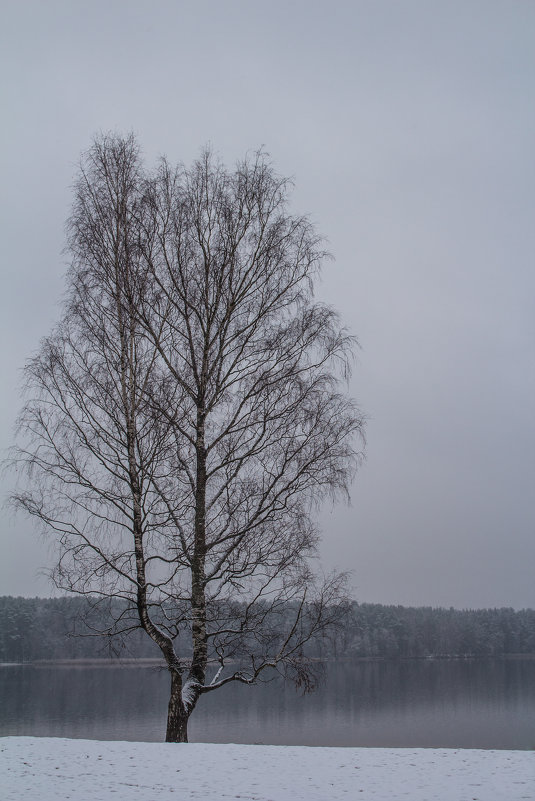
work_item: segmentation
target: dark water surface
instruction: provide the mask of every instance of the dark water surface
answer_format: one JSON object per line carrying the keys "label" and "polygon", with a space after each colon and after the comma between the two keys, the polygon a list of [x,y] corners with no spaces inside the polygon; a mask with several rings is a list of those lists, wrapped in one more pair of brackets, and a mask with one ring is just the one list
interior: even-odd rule
{"label": "dark water surface", "polygon": [[[535,749],[535,659],[512,660],[465,660],[333,663],[328,666],[323,684],[314,694],[303,696],[279,680],[254,688],[232,684],[202,698],[190,721],[190,741],[341,746],[494,748],[501,749]],[[37,665],[0,666],[0,735],[30,735],[122,740],[159,741],[164,738],[168,683],[167,672],[154,667],[114,665],[110,666]]]}

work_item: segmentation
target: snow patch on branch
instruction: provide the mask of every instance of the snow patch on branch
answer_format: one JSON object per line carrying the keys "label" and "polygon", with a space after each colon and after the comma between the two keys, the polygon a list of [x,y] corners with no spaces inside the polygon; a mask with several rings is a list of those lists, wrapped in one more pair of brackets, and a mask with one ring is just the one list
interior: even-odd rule
{"label": "snow patch on branch", "polygon": [[188,711],[193,708],[199,694],[199,690],[202,686],[199,682],[189,678],[184,684],[182,688],[181,697],[182,702],[186,710]]}
{"label": "snow patch on branch", "polygon": [[221,664],[213,678],[210,684],[210,686],[211,686],[215,685],[223,669],[223,664]]}

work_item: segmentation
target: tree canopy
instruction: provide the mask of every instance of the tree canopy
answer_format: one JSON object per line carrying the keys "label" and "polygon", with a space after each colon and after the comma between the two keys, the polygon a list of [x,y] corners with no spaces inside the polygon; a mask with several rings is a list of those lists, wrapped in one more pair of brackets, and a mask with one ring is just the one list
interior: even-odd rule
{"label": "tree canopy", "polygon": [[325,255],[320,238],[307,218],[289,213],[289,182],[277,175],[263,151],[227,170],[208,150],[188,169],[162,161],[155,171],[145,169],[135,137],[99,136],[82,158],[68,228],[68,249],[72,257],[62,318],[26,368],[28,399],[19,419],[20,439],[15,461],[28,479],[14,496],[15,503],[58,534],[59,556],[53,576],[57,586],[72,593],[89,594],[97,603],[121,602],[106,632],[120,635],[140,626],[161,650],[172,678],[166,739],[187,740],[187,721],[199,697],[231,681],[255,683],[268,668],[280,669],[306,685],[309,670],[303,655],[304,642],[333,623],[344,597],[342,575],[320,579],[312,568],[318,536],[313,509],[324,497],[346,496],[361,455],[363,417],[345,390],[354,340],[344,329],[335,310],[313,299],[313,282]]}

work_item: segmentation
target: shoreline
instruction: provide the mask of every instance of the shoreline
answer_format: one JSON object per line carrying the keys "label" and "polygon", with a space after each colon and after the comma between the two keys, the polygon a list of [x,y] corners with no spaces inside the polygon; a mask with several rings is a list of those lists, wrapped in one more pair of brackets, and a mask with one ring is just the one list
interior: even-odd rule
{"label": "shoreline", "polygon": [[[357,663],[399,663],[422,662],[463,661],[535,661],[535,653],[506,653],[508,654],[488,655],[466,654],[449,655],[445,654],[424,656],[395,657],[375,656],[367,656],[363,657],[351,656],[321,658],[314,658],[309,661],[316,663],[342,663],[346,664]],[[43,659],[20,661],[8,661],[0,662],[0,668],[7,667],[43,666],[86,667],[160,667],[167,670],[164,660],[157,657],[104,657],[100,658],[77,658]]]}

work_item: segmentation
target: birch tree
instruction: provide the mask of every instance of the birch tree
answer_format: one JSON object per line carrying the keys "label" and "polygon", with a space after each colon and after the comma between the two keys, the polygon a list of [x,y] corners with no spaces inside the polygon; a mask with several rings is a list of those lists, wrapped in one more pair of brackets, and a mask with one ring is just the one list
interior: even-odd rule
{"label": "birch tree", "polygon": [[345,390],[353,343],[334,310],[313,300],[313,283],[324,257],[321,240],[307,218],[291,215],[288,205],[289,183],[276,174],[263,152],[227,171],[207,150],[189,170],[164,161],[150,174],[143,166],[134,137],[104,136],[83,156],[68,231],[72,259],[62,320],[27,367],[28,400],[20,418],[20,443],[16,459],[29,479],[14,501],[58,534],[59,558],[53,577],[59,588],[119,604],[110,633],[120,635],[140,626],[159,648],[171,677],[166,740],[187,741],[187,723],[200,697],[232,681],[253,685],[275,669],[307,688],[313,678],[303,650],[307,641],[335,623],[343,596],[343,576],[318,577],[315,513],[322,499],[346,496],[361,453],[363,418]]}

